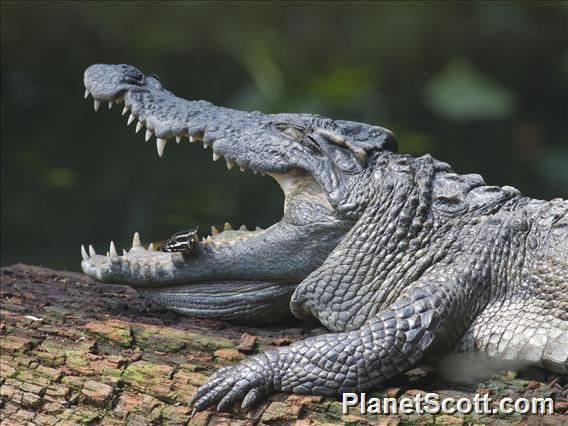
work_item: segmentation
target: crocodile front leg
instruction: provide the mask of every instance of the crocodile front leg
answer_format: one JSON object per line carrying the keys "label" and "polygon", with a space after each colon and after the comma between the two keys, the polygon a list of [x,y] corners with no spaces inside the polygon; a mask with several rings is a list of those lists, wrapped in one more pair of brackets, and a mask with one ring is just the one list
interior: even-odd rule
{"label": "crocodile front leg", "polygon": [[[218,411],[225,411],[239,402],[243,410],[247,410],[269,394],[278,391],[291,392],[303,394],[338,395],[342,392],[375,388],[386,380],[415,366],[434,344],[451,344],[470,322],[471,306],[467,303],[467,287],[443,274],[438,274],[435,280],[421,279],[396,302],[380,313],[356,331],[325,335],[307,339],[283,348],[258,355],[234,367],[221,369],[204,385],[196,393],[191,403],[198,412],[216,404]],[[452,327],[452,335],[447,333],[449,323]]]}

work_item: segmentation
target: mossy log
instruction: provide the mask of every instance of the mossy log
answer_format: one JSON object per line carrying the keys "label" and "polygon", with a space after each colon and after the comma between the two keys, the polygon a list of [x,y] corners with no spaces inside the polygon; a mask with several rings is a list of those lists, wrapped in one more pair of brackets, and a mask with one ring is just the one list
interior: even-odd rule
{"label": "mossy log", "polygon": [[509,424],[514,423],[563,424],[567,407],[566,378],[553,376],[541,370],[532,369],[522,375],[510,372],[463,383],[445,381],[427,368],[415,369],[373,396],[411,396],[419,392],[436,392],[443,396],[471,396],[477,392],[490,392],[494,397],[551,396],[556,400],[556,413],[544,416],[422,415],[401,415],[397,416],[363,415],[354,410],[342,415],[340,402],[333,398],[276,394],[247,413],[220,414],[210,411],[200,413],[191,419],[187,402],[196,389],[219,367],[233,364],[259,351],[270,349],[324,331],[303,329],[299,322],[264,328],[238,326],[218,321],[196,320],[167,311],[146,300],[129,287],[99,283],[81,274],[23,265],[1,268],[1,300],[0,413],[2,424],[129,424],[133,425],[160,424],[230,425],[281,424],[307,425],[312,424]]}

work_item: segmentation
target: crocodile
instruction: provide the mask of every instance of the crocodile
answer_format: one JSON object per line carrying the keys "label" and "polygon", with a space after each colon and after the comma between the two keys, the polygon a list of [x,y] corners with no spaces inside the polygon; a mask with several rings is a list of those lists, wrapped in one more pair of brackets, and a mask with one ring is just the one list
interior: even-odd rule
{"label": "crocodile", "polygon": [[282,220],[266,229],[233,229],[229,226],[198,241],[175,243],[192,250],[161,251],[141,245],[139,233],[134,234],[132,248],[119,256],[112,241],[106,256],[81,246],[83,272],[100,281],[126,284],[175,311],[192,316],[247,323],[267,323],[293,315],[305,321],[318,321],[329,331],[252,357],[234,366],[222,368],[197,390],[190,403],[197,412],[213,406],[221,412],[239,405],[246,411],[273,392],[326,395],[374,389],[428,359],[447,353],[461,352],[492,359],[538,365],[557,373],[568,374],[568,202],[559,198],[549,201],[530,199],[511,186],[488,186],[478,174],[457,175],[449,165],[428,155],[417,157],[398,153],[394,133],[378,126],[308,114],[245,112],[217,106],[208,102],[183,100],[165,89],[155,74],[146,76],[133,66],[96,64],[84,71],[85,97],[93,96],[95,111],[103,102],[123,104],[129,123],[137,122],[136,131],[146,128],[146,141],[154,136],[160,158],[168,141],[201,143],[212,150],[213,161],[224,158],[229,169],[235,167],[275,178],[285,194]]}

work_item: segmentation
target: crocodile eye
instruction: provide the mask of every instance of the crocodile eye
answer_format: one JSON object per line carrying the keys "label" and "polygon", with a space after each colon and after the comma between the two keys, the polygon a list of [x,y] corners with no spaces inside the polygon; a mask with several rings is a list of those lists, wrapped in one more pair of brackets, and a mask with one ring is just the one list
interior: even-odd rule
{"label": "crocodile eye", "polygon": [[279,132],[283,134],[289,138],[300,141],[304,138],[305,134],[305,128],[297,125],[293,125],[285,123],[279,123],[274,126]]}

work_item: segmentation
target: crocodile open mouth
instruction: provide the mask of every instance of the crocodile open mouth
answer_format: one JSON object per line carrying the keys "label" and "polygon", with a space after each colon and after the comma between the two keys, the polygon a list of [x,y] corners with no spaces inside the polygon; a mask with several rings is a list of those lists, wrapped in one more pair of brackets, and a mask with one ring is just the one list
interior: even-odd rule
{"label": "crocodile open mouth", "polygon": [[353,220],[344,218],[333,206],[329,197],[338,182],[325,178],[333,171],[325,154],[316,158],[305,154],[314,147],[302,145],[302,140],[295,139],[299,126],[281,124],[284,117],[270,117],[260,113],[248,113],[215,106],[205,101],[188,101],[177,97],[163,88],[155,76],[144,77],[136,68],[120,65],[95,65],[85,72],[85,98],[93,95],[95,112],[106,102],[110,110],[116,104],[123,105],[122,114],[128,116],[126,125],[135,125],[136,134],[145,129],[144,139],[149,142],[154,136],[158,156],[163,157],[168,140],[212,149],[212,161],[225,160],[227,168],[270,176],[277,181],[284,193],[285,199],[282,219],[266,229],[247,229],[244,225],[235,230],[227,221],[221,230],[212,225],[210,235],[201,235],[199,241],[192,240],[188,250],[159,251],[161,242],[142,243],[139,233],[134,233],[131,247],[119,253],[113,241],[100,255],[93,246],[81,246],[82,268],[86,274],[101,281],[126,284],[149,294],[172,309],[191,315],[242,320],[243,316],[276,317],[275,298],[282,301],[278,306],[287,311],[292,290],[321,264],[353,224]]}
{"label": "crocodile open mouth", "polygon": [[[241,172],[249,171],[263,176],[270,175],[280,184],[285,196],[284,211],[294,193],[299,193],[298,186],[305,192],[316,198],[328,208],[332,209],[320,185],[305,173],[298,170],[294,170],[282,175],[258,170],[233,158],[224,158],[229,171],[237,164]],[[222,154],[216,152],[213,146],[215,139],[206,137],[206,127],[197,126],[190,128],[185,127],[161,132],[155,138],[158,157],[163,157],[167,141],[174,140],[179,144],[184,141],[203,145],[204,150],[211,147],[213,163],[223,158]],[[246,240],[253,236],[258,236],[266,230],[258,226],[254,229],[249,229],[243,224],[236,230],[229,222],[225,222],[220,231],[215,225],[211,225],[209,234],[201,236],[200,244],[216,248],[226,245],[232,245]],[[135,133],[139,133],[150,121],[141,111],[137,111],[135,103],[131,105],[124,95],[120,95],[115,98],[103,101],[94,98],[94,107],[95,113],[105,101],[110,111],[114,104],[123,105],[122,116],[128,115],[126,126],[136,123]],[[126,256],[129,252],[158,251],[163,241],[152,242],[142,245],[139,233],[135,232],[133,236],[132,246],[128,251],[123,248],[122,255]],[[89,245],[87,250],[83,244],[80,249],[84,261],[97,255],[93,246]],[[115,244],[111,241],[105,255],[108,259],[119,256]],[[155,128],[149,127],[145,129],[144,141],[149,142],[155,134]],[[89,90],[85,89],[84,98],[88,98],[90,94]]]}

